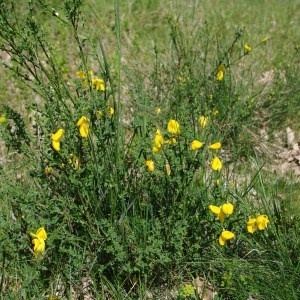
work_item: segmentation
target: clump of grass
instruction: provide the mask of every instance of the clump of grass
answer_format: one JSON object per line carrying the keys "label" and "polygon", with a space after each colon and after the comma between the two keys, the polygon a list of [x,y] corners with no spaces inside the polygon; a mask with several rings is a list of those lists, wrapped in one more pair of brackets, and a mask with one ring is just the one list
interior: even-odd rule
{"label": "clump of grass", "polygon": [[[201,274],[208,275],[221,296],[234,298],[271,295],[278,300],[260,281],[273,271],[278,280],[287,269],[293,280],[289,282],[290,297],[296,296],[298,259],[295,248],[285,242],[284,236],[294,236],[297,229],[296,222],[290,231],[280,222],[281,210],[271,206],[264,192],[264,185],[261,180],[261,201],[249,201],[249,188],[242,193],[231,184],[227,171],[230,163],[240,156],[242,144],[237,144],[238,137],[254,112],[253,101],[240,94],[231,71],[239,61],[247,59],[256,48],[240,42],[243,36],[243,30],[237,30],[229,44],[209,53],[210,37],[207,25],[195,32],[192,41],[200,38],[197,48],[186,36],[177,22],[169,17],[171,46],[169,63],[162,62],[157,48],[153,70],[145,83],[143,78],[133,82],[128,91],[131,101],[124,105],[121,100],[121,58],[119,4],[115,2],[116,59],[114,65],[109,60],[101,43],[99,54],[91,50],[82,12],[82,1],[65,0],[63,4],[64,15],[58,15],[44,2],[39,9],[71,28],[80,59],[76,73],[66,76],[38,19],[35,6],[30,2],[24,18],[16,22],[17,13],[13,4],[1,6],[0,36],[3,44],[2,49],[11,55],[13,64],[6,66],[43,99],[43,103],[32,103],[27,108],[36,115],[33,130],[27,130],[21,115],[9,107],[4,108],[1,126],[1,134],[8,146],[28,158],[27,179],[31,184],[31,189],[19,182],[17,190],[6,180],[3,187],[10,195],[3,223],[2,282],[2,294],[26,298],[41,297],[60,297],[79,298],[87,294],[93,298],[144,297],[147,289],[165,282],[171,285],[176,275],[185,269],[183,276]],[[123,121],[131,104],[133,108],[130,124],[125,125]],[[258,276],[251,275],[261,262],[265,267]],[[191,291],[178,294],[181,298],[194,296]],[[6,271],[9,264],[14,271],[14,276]],[[254,223],[246,231],[250,216]],[[259,253],[259,259],[253,258],[253,253]],[[257,47],[266,41],[258,41]],[[280,247],[280,255],[274,250]]]}

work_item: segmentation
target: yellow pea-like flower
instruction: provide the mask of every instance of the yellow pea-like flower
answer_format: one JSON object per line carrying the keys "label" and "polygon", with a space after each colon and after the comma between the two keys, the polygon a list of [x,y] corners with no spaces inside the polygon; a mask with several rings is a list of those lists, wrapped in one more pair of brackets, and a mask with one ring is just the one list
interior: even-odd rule
{"label": "yellow pea-like flower", "polygon": [[214,205],[209,205],[209,208],[219,220],[222,224],[225,220],[225,216],[221,209],[222,208]]}
{"label": "yellow pea-like flower", "polygon": [[102,110],[98,110],[97,112],[97,116],[100,120],[103,116],[103,114]]}
{"label": "yellow pea-like flower", "polygon": [[103,79],[99,78],[94,78],[91,80],[93,89],[104,91],[105,91],[105,85]]}
{"label": "yellow pea-like flower", "polygon": [[227,241],[234,238],[235,236],[235,234],[230,231],[226,230],[223,230],[219,238],[219,244],[222,246],[224,246]]}
{"label": "yellow pea-like flower", "polygon": [[82,79],[85,79],[88,75],[92,76],[93,75],[93,71],[86,72],[81,70],[76,72],[76,76]]}
{"label": "yellow pea-like flower", "polygon": [[249,218],[248,222],[247,223],[247,230],[248,232],[253,234],[255,232],[256,228],[256,218]]}
{"label": "yellow pea-like flower", "polygon": [[46,175],[52,174],[51,173],[53,169],[51,168],[53,167],[46,167],[44,171]]}
{"label": "yellow pea-like flower", "polygon": [[269,223],[269,221],[268,216],[264,215],[260,215],[256,218],[249,218],[248,222],[247,223],[247,231],[252,234],[257,230],[255,229],[262,230],[266,229]]}
{"label": "yellow pea-like flower", "polygon": [[225,71],[225,66],[223,64],[219,64],[221,65],[218,65],[217,71],[216,78],[218,81],[222,81],[224,77]]}
{"label": "yellow pea-like flower", "polygon": [[155,146],[154,145],[152,149],[153,153],[157,154],[157,152],[158,154],[160,150],[161,149]]}
{"label": "yellow pea-like flower", "polygon": [[31,233],[29,234],[33,237],[40,238],[44,240],[48,239],[47,238],[47,234],[44,228],[45,227],[40,227],[35,234],[33,233]]}
{"label": "yellow pea-like flower", "polygon": [[154,144],[156,148],[160,149],[162,145],[164,142],[164,140],[160,130],[158,129],[157,128],[156,134],[154,138]]}
{"label": "yellow pea-like flower", "polygon": [[56,151],[60,151],[60,144],[62,136],[64,132],[64,130],[60,128],[57,132],[51,135],[52,145],[53,149]]}
{"label": "yellow pea-like flower", "polygon": [[197,140],[193,140],[190,146],[191,150],[195,150],[193,151],[200,149],[203,145],[203,143]]}
{"label": "yellow pea-like flower", "polygon": [[222,164],[221,160],[217,157],[215,157],[211,162],[211,167],[214,171],[218,171],[221,170],[222,166]]}
{"label": "yellow pea-like flower", "polygon": [[90,120],[87,117],[83,116],[78,120],[77,125],[79,127],[79,131],[81,136],[82,137],[86,138],[88,136],[89,130],[89,124]]}
{"label": "yellow pea-like flower", "polygon": [[252,51],[252,48],[247,44],[245,44],[244,47],[245,52],[248,53]]}
{"label": "yellow pea-like flower", "polygon": [[200,116],[199,120],[200,126],[201,127],[204,129],[207,125],[208,121],[208,117],[204,116]]}
{"label": "yellow pea-like flower", "polygon": [[224,72],[222,71],[218,71],[217,76],[216,74],[216,78],[218,81],[222,81],[224,77]]}
{"label": "yellow pea-like flower", "polygon": [[150,173],[154,171],[155,167],[154,161],[152,160],[146,160],[145,163],[145,167],[146,165],[147,169]]}
{"label": "yellow pea-like flower", "polygon": [[269,221],[268,217],[265,215],[259,215],[256,219],[257,228],[260,230],[262,230],[266,229],[267,225],[268,225]]}
{"label": "yellow pea-like flower", "polygon": [[221,148],[221,143],[219,142],[217,142],[212,144],[208,147],[210,148],[208,149],[217,150]]}
{"label": "yellow pea-like flower", "polygon": [[32,244],[34,244],[34,248],[33,249],[36,256],[37,256],[42,253],[45,249],[45,241],[47,238],[47,234],[44,228],[45,227],[42,227],[38,229],[36,233],[31,233],[29,234],[33,237]]}
{"label": "yellow pea-like flower", "polygon": [[164,143],[168,145],[176,144],[177,142],[177,141],[173,136],[172,138],[165,140]]}
{"label": "yellow pea-like flower", "polygon": [[180,134],[180,126],[178,122],[175,120],[173,119],[169,121],[167,127],[168,132],[172,134],[176,135]]}
{"label": "yellow pea-like flower", "polygon": [[108,106],[108,109],[110,116],[113,116],[115,112],[113,107],[112,106]]}
{"label": "yellow pea-like flower", "polygon": [[234,207],[231,203],[226,203],[221,206],[221,211],[226,215],[231,215],[233,213]]}
{"label": "yellow pea-like flower", "polygon": [[36,238],[32,240],[32,244],[34,244],[34,248],[33,249],[36,256],[37,256],[43,252],[44,252],[45,248],[45,242],[44,240],[39,238]]}

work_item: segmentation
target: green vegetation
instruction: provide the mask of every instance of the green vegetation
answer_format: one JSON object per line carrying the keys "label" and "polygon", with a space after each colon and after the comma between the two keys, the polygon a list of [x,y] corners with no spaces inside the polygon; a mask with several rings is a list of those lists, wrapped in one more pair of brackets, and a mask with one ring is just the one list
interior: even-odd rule
{"label": "green vegetation", "polygon": [[[201,4],[197,1],[116,1],[112,4],[94,0],[86,1],[78,0],[48,1],[31,1],[18,5],[13,0],[0,5],[0,23],[1,55],[3,62],[1,87],[0,135],[2,142],[1,172],[0,233],[1,238],[0,273],[1,298],[8,299],[297,299],[300,293],[299,192],[299,182],[296,174],[299,151],[297,131],[299,127],[299,35],[296,12],[300,5],[299,1],[278,4],[278,1],[228,3]],[[288,169],[280,170],[284,162],[289,164]]]}

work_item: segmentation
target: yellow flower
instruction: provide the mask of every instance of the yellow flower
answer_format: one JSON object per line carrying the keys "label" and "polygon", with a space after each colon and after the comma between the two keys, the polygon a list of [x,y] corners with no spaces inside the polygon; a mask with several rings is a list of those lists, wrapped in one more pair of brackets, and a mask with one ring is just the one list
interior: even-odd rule
{"label": "yellow flower", "polygon": [[159,154],[160,148],[156,147],[155,145],[152,149],[153,152],[157,154],[158,152]]}
{"label": "yellow flower", "polygon": [[211,162],[211,168],[215,171],[219,171],[222,167],[222,163],[218,157],[214,157],[214,158]]}
{"label": "yellow flower", "polygon": [[72,164],[75,170],[79,170],[80,166],[80,161],[79,157],[72,153],[70,155],[70,159],[69,163]]}
{"label": "yellow flower", "polygon": [[172,134],[177,135],[180,133],[180,126],[178,122],[175,120],[173,119],[169,121],[167,127],[168,132]]}
{"label": "yellow flower", "polygon": [[222,64],[220,64],[217,69],[216,79],[219,81],[223,80],[225,72],[225,66]]}
{"label": "yellow flower", "polygon": [[231,203],[226,203],[221,206],[221,211],[222,211],[224,215],[231,215],[233,213],[234,207]]}
{"label": "yellow flower", "polygon": [[40,239],[46,240],[47,238],[47,234],[44,228],[45,227],[40,227],[37,231],[36,233],[30,233],[31,236],[37,238],[42,238]]}
{"label": "yellow flower", "polygon": [[157,128],[156,134],[154,139],[154,143],[156,148],[160,149],[164,141],[163,137],[160,130],[158,129]]}
{"label": "yellow flower", "polygon": [[269,222],[269,220],[267,216],[265,215],[259,215],[256,219],[256,223],[259,230],[264,230],[267,226]]}
{"label": "yellow flower", "polygon": [[253,234],[256,229],[256,218],[249,218],[248,222],[247,223],[247,230],[248,232]]}
{"label": "yellow flower", "polygon": [[245,44],[244,47],[245,52],[248,53],[252,51],[252,48],[247,44]]}
{"label": "yellow flower", "polygon": [[260,215],[256,218],[249,218],[248,222],[247,223],[247,231],[250,233],[254,233],[257,228],[260,230],[262,230],[266,229],[267,225],[268,225],[269,221],[268,217],[265,215]]}
{"label": "yellow flower", "polygon": [[264,37],[261,41],[261,43],[266,43],[269,38],[270,37]]}
{"label": "yellow flower", "polygon": [[213,111],[213,115],[216,116],[218,116],[219,112],[217,109]]}
{"label": "yellow flower", "polygon": [[159,106],[157,109],[157,114],[160,114],[161,112],[161,108]]}
{"label": "yellow flower", "polygon": [[92,87],[97,90],[105,91],[105,87],[103,79],[99,78],[94,78],[90,81],[92,82]]}
{"label": "yellow flower", "polygon": [[53,170],[52,167],[46,167],[44,171],[46,175],[49,175],[52,171]]}
{"label": "yellow flower", "polygon": [[153,146],[152,150],[154,153],[158,153],[160,151],[161,147],[164,142],[164,140],[160,130],[158,129],[157,128],[156,134],[154,138],[154,148]]}
{"label": "yellow flower", "polygon": [[30,233],[30,234],[34,239],[32,240],[32,244],[34,244],[34,248],[33,249],[36,256],[37,256],[42,253],[45,249],[45,241],[47,238],[47,234],[44,228],[45,227],[42,227],[38,229],[36,233]]}
{"label": "yellow flower", "polygon": [[88,75],[88,73],[91,77],[93,75],[93,71],[86,72],[81,70],[82,71],[77,71],[76,74],[76,76],[82,79],[85,79]]}
{"label": "yellow flower", "polygon": [[114,114],[114,108],[113,107],[108,105],[108,110],[110,115],[113,116]]}
{"label": "yellow flower", "polygon": [[200,125],[203,129],[207,126],[208,121],[208,117],[204,116],[201,116],[199,119]]}
{"label": "yellow flower", "polygon": [[149,172],[153,172],[155,168],[155,165],[153,160],[146,160],[145,163],[145,167],[146,165],[147,169]]}
{"label": "yellow flower", "polygon": [[223,223],[225,220],[225,216],[227,215],[231,215],[233,212],[234,207],[233,206],[231,203],[226,203],[219,207],[214,205],[209,205],[209,208],[215,215],[219,220],[219,221]]}
{"label": "yellow flower", "polygon": [[217,179],[216,181],[216,185],[219,186],[221,182],[220,183],[220,179]]}
{"label": "yellow flower", "polygon": [[224,77],[224,72],[222,71],[218,71],[217,76],[216,74],[216,78],[218,81],[222,81]]}
{"label": "yellow flower", "polygon": [[39,238],[36,238],[32,240],[32,244],[34,244],[34,248],[33,249],[36,256],[37,256],[42,253],[45,249],[45,241]]}
{"label": "yellow flower", "polygon": [[88,136],[89,130],[89,124],[90,120],[87,117],[83,116],[78,120],[77,125],[79,128],[79,130],[81,137],[85,137],[84,138]]}
{"label": "yellow flower", "polygon": [[57,151],[60,151],[60,143],[62,136],[64,132],[64,130],[60,128],[56,133],[51,135],[52,145],[53,149]]}
{"label": "yellow flower", "polygon": [[226,242],[227,241],[234,238],[235,236],[235,234],[230,231],[224,230],[223,230],[219,238],[219,244],[222,246],[224,246]]}
{"label": "yellow flower", "polygon": [[224,72],[222,71],[218,71],[217,76],[216,74],[216,78],[218,81],[222,81],[224,77]]}
{"label": "yellow flower", "polygon": [[169,145],[174,144],[176,144],[177,140],[173,137],[173,138],[168,139],[164,141],[165,143]]}
{"label": "yellow flower", "polygon": [[0,116],[0,124],[2,124],[6,122],[7,120],[6,116],[7,115],[3,114]]}
{"label": "yellow flower", "polygon": [[98,110],[97,113],[98,118],[101,119],[103,115],[103,112],[100,110]]}
{"label": "yellow flower", "polygon": [[217,142],[212,144],[208,147],[210,148],[208,149],[217,150],[221,148],[221,143],[219,142]]}
{"label": "yellow flower", "polygon": [[191,150],[196,150],[200,149],[203,145],[203,143],[197,140],[193,140],[190,146]]}
{"label": "yellow flower", "polygon": [[209,208],[215,215],[219,220],[219,221],[223,223],[225,220],[225,216],[221,209],[222,208],[214,205],[209,205]]}

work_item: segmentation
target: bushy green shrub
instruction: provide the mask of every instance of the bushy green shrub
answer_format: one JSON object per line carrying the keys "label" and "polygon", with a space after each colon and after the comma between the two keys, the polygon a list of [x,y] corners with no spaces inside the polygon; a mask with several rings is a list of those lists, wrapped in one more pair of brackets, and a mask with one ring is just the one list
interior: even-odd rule
{"label": "bushy green shrub", "polygon": [[[43,1],[30,1],[19,23],[17,8],[13,1],[2,5],[0,26],[2,49],[11,55],[12,63],[6,66],[24,81],[32,90],[44,99],[41,103],[30,103],[27,108],[34,116],[34,128],[28,129],[20,114],[7,105],[4,109],[1,124],[1,134],[8,148],[15,149],[26,159],[26,170],[32,189],[23,192],[20,187],[12,193],[9,204],[14,222],[10,226],[8,219],[2,222],[3,244],[2,258],[4,270],[12,263],[18,278],[13,284],[9,273],[5,272],[3,284],[6,295],[20,295],[24,298],[59,296],[78,297],[84,293],[82,286],[88,281],[89,291],[95,298],[108,296],[104,282],[118,283],[125,291],[132,291],[137,281],[165,282],[183,267],[196,274],[200,268],[205,268],[204,272],[211,272],[209,264],[217,264],[216,258],[228,259],[242,257],[251,252],[255,240],[258,247],[270,237],[262,232],[270,223],[266,215],[262,226],[256,217],[268,213],[272,224],[271,211],[245,204],[247,192],[241,195],[228,177],[228,163],[235,160],[232,155],[233,141],[242,131],[242,125],[248,122],[253,110],[252,99],[241,99],[233,82],[232,68],[256,48],[241,44],[242,31],[238,30],[228,48],[221,48],[212,55],[205,46],[209,41],[208,28],[202,28],[204,52],[197,52],[203,45],[191,46],[177,23],[170,19],[172,50],[170,63],[160,63],[158,53],[154,70],[147,83],[137,78],[128,89],[129,103],[122,103],[120,72],[120,50],[118,6],[116,12],[117,59],[115,65],[111,64],[101,45],[98,54],[89,49],[81,9],[82,1],[65,0],[59,13]],[[56,57],[56,52],[38,18],[40,12],[65,24],[72,30],[78,49],[79,62],[75,62],[77,71],[72,74],[65,74]],[[215,279],[231,289],[232,273],[224,271],[226,265],[218,264],[216,269],[224,274]],[[253,237],[246,232],[248,219],[254,216]],[[247,274],[239,280],[249,283],[253,279]],[[253,292],[252,284],[246,285],[245,295]],[[124,122],[126,118],[130,119],[129,125]]]}

